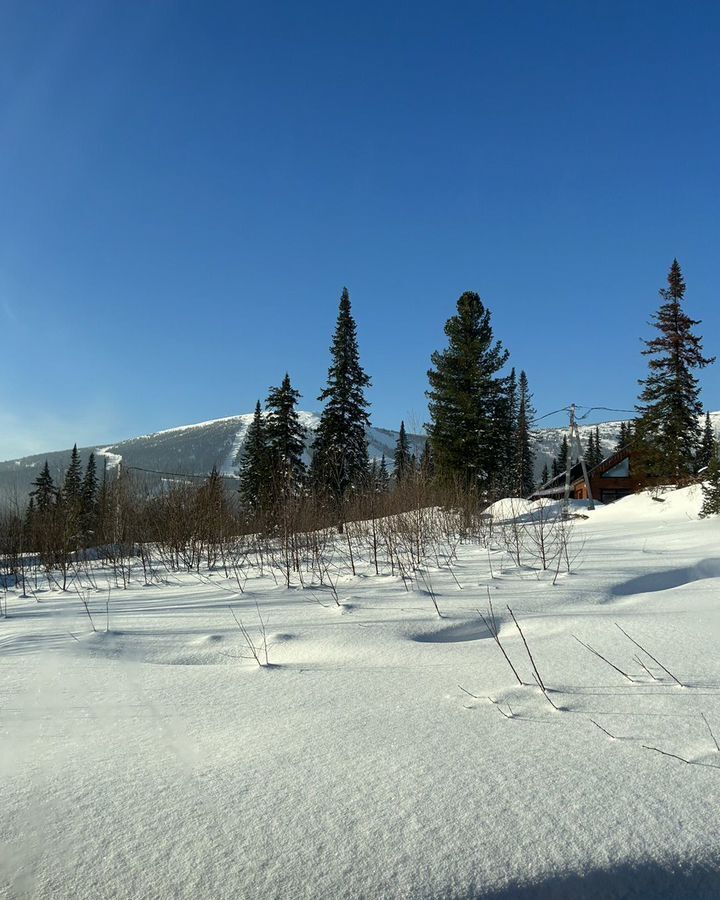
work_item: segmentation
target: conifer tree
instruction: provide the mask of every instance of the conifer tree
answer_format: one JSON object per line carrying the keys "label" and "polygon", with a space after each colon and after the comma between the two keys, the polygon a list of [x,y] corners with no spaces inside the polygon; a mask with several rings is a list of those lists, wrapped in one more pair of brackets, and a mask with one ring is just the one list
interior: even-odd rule
{"label": "conifer tree", "polygon": [[552,478],[555,479],[560,473],[560,466],[559,462],[558,457],[554,457],[552,461]]}
{"label": "conifer tree", "polygon": [[305,480],[306,468],[303,459],[305,433],[296,410],[296,406],[301,394],[292,387],[288,373],[286,373],[280,387],[272,387],[266,401],[267,418],[266,423],[266,442],[269,453],[269,462],[275,491],[280,493],[285,499],[298,494]]}
{"label": "conifer tree", "polygon": [[645,451],[646,469],[655,476],[677,478],[693,472],[700,439],[698,419],[701,409],[699,384],[693,372],[712,363],[715,359],[703,356],[701,339],[693,330],[700,322],[689,317],[682,308],[686,287],[678,262],[674,259],[668,275],[668,287],[660,290],[662,302],[652,321],[660,336],[645,341],[644,355],[649,356],[647,378],[639,382],[643,387],[637,408],[640,415],[637,436]]}
{"label": "conifer tree", "polygon": [[624,421],[620,423],[620,429],[617,442],[615,448],[616,452],[621,450],[625,448],[628,443],[628,431],[626,423]]}
{"label": "conifer tree", "polygon": [[421,475],[426,482],[432,481],[435,474],[435,468],[434,459],[430,442],[427,438],[424,443],[420,458],[419,471]]}
{"label": "conifer tree", "polygon": [[603,450],[600,435],[599,428],[600,427],[596,426],[595,431],[595,465],[599,465],[603,460],[605,458],[605,454]]}
{"label": "conifer tree", "polygon": [[567,436],[568,435],[564,434],[561,442],[560,449],[556,458],[557,464],[557,474],[559,474],[566,471],[568,458],[569,448]]}
{"label": "conifer tree", "polygon": [[588,436],[587,443],[584,453],[585,462],[589,470],[592,468],[592,462],[595,457],[595,441],[594,432],[591,430]]}
{"label": "conifer tree", "polygon": [[369,426],[368,402],[365,397],[365,389],[370,386],[370,379],[361,366],[355,325],[348,290],[344,288],[341,296],[336,326],[331,348],[331,365],[328,371],[327,386],[317,399],[327,402],[321,414],[314,444],[311,471],[316,484],[327,491],[339,502],[349,491],[360,488],[366,481],[369,463],[366,430]]}
{"label": "conifer tree", "polygon": [[64,477],[61,495],[63,502],[69,510],[79,511],[81,503],[82,485],[82,471],[81,462],[76,443],[72,450],[70,462]]}
{"label": "conifer tree", "polygon": [[41,514],[46,513],[54,507],[58,498],[58,492],[49,469],[48,461],[46,460],[40,473],[33,483],[35,490],[30,492],[30,496],[34,501],[34,506],[36,511]]}
{"label": "conifer tree", "polygon": [[700,449],[698,453],[697,462],[697,466],[698,470],[703,468],[709,466],[716,448],[716,440],[709,413],[706,413],[705,421]]}
{"label": "conifer tree", "polygon": [[703,504],[700,513],[701,517],[720,514],[720,459],[718,455],[718,449],[715,445],[708,467],[702,487]]}
{"label": "conifer tree", "polygon": [[386,459],[383,452],[380,462],[375,459],[370,463],[370,482],[371,490],[377,494],[383,494],[388,492],[390,488],[390,475],[388,471]]}
{"label": "conifer tree", "polygon": [[457,479],[469,486],[488,488],[498,478],[503,462],[503,439],[505,432],[500,414],[507,380],[496,376],[508,359],[508,353],[499,341],[494,341],[489,312],[475,292],[464,292],[457,302],[457,313],[446,322],[445,329],[449,344],[445,350],[434,352],[431,357],[433,367],[427,372],[431,388],[428,392],[430,420],[428,433],[438,473],[443,478]]}
{"label": "conifer tree", "polygon": [[268,496],[270,475],[269,464],[269,452],[267,444],[266,429],[261,407],[258,400],[253,419],[248,428],[243,447],[239,471],[239,492],[243,504],[250,512],[257,513],[263,508]]}
{"label": "conifer tree", "polygon": [[544,463],[541,475],[540,485],[543,486],[549,481],[550,477],[550,472],[549,474],[547,463]]}
{"label": "conifer tree", "polygon": [[82,529],[86,534],[94,530],[97,511],[97,504],[98,484],[96,470],[95,454],[92,451],[89,456],[81,487],[80,496],[80,505]]}
{"label": "conifer tree", "polygon": [[519,379],[519,403],[518,407],[516,444],[518,483],[520,496],[527,497],[533,492],[535,483],[534,474],[535,455],[532,446],[531,423],[535,415],[535,411],[532,405],[532,396],[529,391],[528,380],[525,372],[521,371]]}
{"label": "conifer tree", "polygon": [[394,473],[395,481],[399,484],[407,478],[411,471],[411,454],[403,420],[402,420],[394,454]]}
{"label": "conifer tree", "polygon": [[601,446],[600,436],[598,426],[595,429],[590,431],[588,438],[586,451],[584,455],[587,469],[591,470],[601,463],[604,455]]}
{"label": "conifer tree", "polygon": [[89,512],[93,510],[97,500],[98,482],[97,477],[95,455],[92,451],[89,456],[82,484],[81,493],[84,511]]}

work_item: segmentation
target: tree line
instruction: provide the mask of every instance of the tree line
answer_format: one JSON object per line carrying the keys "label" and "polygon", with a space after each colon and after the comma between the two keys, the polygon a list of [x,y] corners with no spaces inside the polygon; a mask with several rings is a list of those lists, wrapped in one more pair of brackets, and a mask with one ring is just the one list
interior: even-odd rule
{"label": "tree line", "polygon": [[[445,326],[446,346],[431,355],[427,392],[429,417],[426,443],[419,459],[412,453],[403,421],[392,460],[369,461],[367,436],[370,405],[365,394],[372,381],[361,364],[357,330],[347,289],[342,291],[331,347],[327,381],[317,399],[325,405],[308,455],[306,433],[296,409],[300,397],[287,372],[278,386],[270,388],[263,406],[259,400],[247,431],[239,464],[237,492],[228,492],[226,481],[214,469],[204,484],[178,488],[187,514],[189,494],[196,492],[200,505],[231,510],[236,527],[287,530],[297,518],[324,524],[331,522],[341,531],[347,517],[369,507],[395,511],[417,504],[419,491],[428,502],[444,497],[472,496],[474,504],[486,504],[502,496],[528,496],[536,489],[533,426],[536,413],[526,371],[508,367],[510,353],[494,335],[490,312],[476,292],[463,292]],[[703,471],[718,481],[717,495],[720,499],[720,465],[717,461],[717,444],[708,415],[701,430],[699,384],[694,372],[715,361],[703,355],[701,338],[694,332],[700,321],[691,319],[682,307],[686,288],[678,262],[674,260],[652,324],[658,335],[644,341],[643,354],[649,357],[647,378],[642,379],[635,420],[622,423],[617,448],[632,446],[634,466],[648,483],[683,479]],[[127,496],[131,480],[125,474],[122,489],[104,479],[99,485],[94,454],[89,457],[84,473],[76,446],[61,484],[56,488],[46,462],[33,485],[22,527],[25,546],[39,551],[47,544],[71,550],[117,539],[117,515],[112,509],[108,494]],[[600,432],[597,426],[588,436],[585,457],[591,469],[603,459]],[[565,470],[569,448],[564,436],[550,473],[545,466],[541,483]],[[156,511],[164,507],[162,497],[149,495],[142,500]]]}

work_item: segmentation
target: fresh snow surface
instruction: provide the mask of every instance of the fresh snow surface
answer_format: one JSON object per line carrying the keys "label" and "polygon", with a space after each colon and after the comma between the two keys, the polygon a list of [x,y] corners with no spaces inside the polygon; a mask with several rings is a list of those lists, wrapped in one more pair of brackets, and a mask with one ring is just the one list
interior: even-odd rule
{"label": "fresh snow surface", "polygon": [[[128,898],[328,898],[718,898],[720,891],[720,758],[710,731],[720,740],[720,522],[698,519],[699,490],[634,495],[573,521],[573,574],[562,576],[514,565],[506,553],[460,544],[455,566],[430,569],[406,587],[399,578],[366,569],[340,579],[338,608],[325,587],[286,588],[255,572],[242,593],[223,576],[172,575],[162,585],[111,591],[107,634],[103,575],[89,601],[99,633],[93,633],[78,596],[43,589],[29,600],[7,591],[8,619],[0,619],[0,898]],[[486,610],[488,591],[500,622],[500,638],[525,682],[532,682],[530,663],[506,606],[511,605],[558,711],[534,687],[518,685],[476,610]],[[271,669],[237,658],[245,649],[228,607],[258,636],[256,603],[268,625]],[[632,682],[580,645],[573,634],[630,675]],[[642,644],[657,662],[633,645],[614,623]],[[433,590],[444,618],[437,618],[428,593]]]}

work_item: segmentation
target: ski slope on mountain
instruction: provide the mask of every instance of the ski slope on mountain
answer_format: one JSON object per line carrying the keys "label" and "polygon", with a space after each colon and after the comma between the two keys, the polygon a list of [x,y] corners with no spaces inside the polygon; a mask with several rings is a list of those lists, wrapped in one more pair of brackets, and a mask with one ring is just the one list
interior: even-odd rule
{"label": "ski slope on mountain", "polygon": [[[140,579],[108,596],[100,577],[89,602],[98,633],[93,633],[79,597],[41,589],[30,599],[8,590],[8,619],[0,619],[0,687],[3,752],[0,756],[0,897],[25,898],[321,898],[709,898],[720,896],[720,755],[713,737],[720,738],[720,561],[718,520],[698,520],[699,489],[689,488],[660,495],[640,494],[590,512],[579,507],[572,537],[573,574],[563,576],[516,565],[506,553],[460,545],[456,565],[430,569],[411,583],[367,567],[338,581],[339,607],[319,585],[287,588],[255,572],[241,593],[223,576],[172,575],[164,584],[144,588]],[[247,658],[229,605],[257,636],[257,609],[268,626],[270,668],[260,668]],[[519,686],[476,610],[487,610],[488,592],[500,621],[500,638],[527,686]],[[554,707],[533,682],[531,665],[507,606],[516,614]],[[508,503],[494,510],[499,529],[513,525]],[[581,645],[576,637],[607,658],[616,670]],[[442,618],[433,611],[429,590],[435,594]]]}
{"label": "ski slope on mountain", "polygon": [[[152,471],[201,476],[208,474],[214,466],[226,477],[233,478],[237,470],[247,429],[252,419],[252,413],[179,426],[111,444],[100,444],[79,449],[84,462],[92,450],[98,455],[100,465],[105,461],[111,473],[120,464],[131,470],[135,468]],[[46,459],[56,481],[61,481],[70,458],[70,448],[0,463],[0,503],[16,505],[23,510],[33,481]],[[533,448],[535,452],[535,477],[539,480],[544,464],[550,469],[554,458],[558,453],[566,428],[544,428],[533,431]],[[367,431],[369,458],[379,461],[384,454],[390,468],[398,436],[396,431],[371,426]],[[616,447],[620,430],[620,421],[604,423],[598,426],[602,450],[608,455]],[[306,433],[306,463],[310,460],[310,448],[319,419],[318,413],[302,411],[299,416]],[[411,452],[420,457],[425,440],[424,435],[407,433]],[[589,434],[597,426],[579,424],[581,439],[586,447]],[[710,414],[716,434],[720,433],[720,412]]]}

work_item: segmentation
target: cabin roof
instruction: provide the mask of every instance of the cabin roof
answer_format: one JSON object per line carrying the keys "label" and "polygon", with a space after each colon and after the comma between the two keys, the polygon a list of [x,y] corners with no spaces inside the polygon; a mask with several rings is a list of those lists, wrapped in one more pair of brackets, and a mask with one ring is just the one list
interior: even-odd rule
{"label": "cabin roof", "polygon": [[[588,471],[588,477],[601,475],[618,464],[624,459],[630,456],[630,447],[626,445],[606,457],[598,464]],[[537,497],[546,496],[555,496],[564,492],[566,473],[562,472],[539,487],[532,495]],[[570,482],[571,488],[583,479],[582,464],[578,462],[571,467],[570,474]]]}

